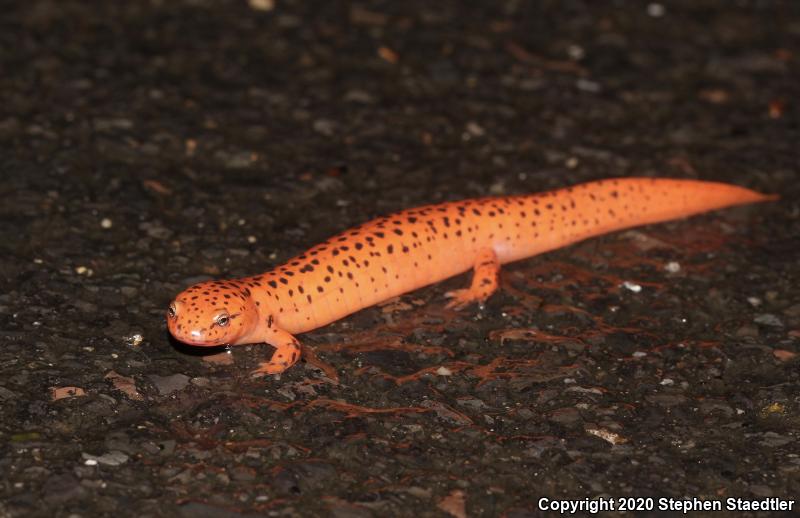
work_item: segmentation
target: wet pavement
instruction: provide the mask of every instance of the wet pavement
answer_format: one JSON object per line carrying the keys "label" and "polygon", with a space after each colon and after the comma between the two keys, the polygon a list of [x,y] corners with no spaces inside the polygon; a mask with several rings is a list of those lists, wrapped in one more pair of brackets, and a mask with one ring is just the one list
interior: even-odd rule
{"label": "wet pavement", "polygon": [[[5,2],[0,17],[0,283],[0,516],[541,516],[540,500],[641,498],[634,504],[659,506],[661,498],[783,503],[796,499],[800,482],[798,350],[800,346],[800,211],[798,187],[800,4],[793,2],[410,2],[192,1],[77,2],[64,1]],[[260,273],[346,227],[401,208],[468,197],[540,191],[606,177],[630,174],[720,180],[782,195],[783,200],[605,236],[503,268],[502,289],[482,310],[446,311],[443,293],[468,283],[467,275],[409,294],[301,336],[310,359],[273,378],[251,379],[247,373],[272,352],[266,344],[202,352],[171,341],[164,324],[165,307],[178,291],[197,280]]]}

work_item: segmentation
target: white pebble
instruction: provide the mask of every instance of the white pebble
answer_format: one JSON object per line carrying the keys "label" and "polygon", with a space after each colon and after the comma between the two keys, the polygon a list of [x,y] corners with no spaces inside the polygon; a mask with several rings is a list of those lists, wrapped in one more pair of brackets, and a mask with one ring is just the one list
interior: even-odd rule
{"label": "white pebble", "polygon": [[93,274],[93,270],[84,266],[78,266],[75,268],[75,272],[79,275],[84,275],[88,277],[92,276]]}
{"label": "white pebble", "polygon": [[647,14],[654,18],[658,18],[664,16],[666,11],[665,6],[659,3],[650,3],[647,7]]}
{"label": "white pebble", "polygon": [[469,121],[466,126],[466,131],[471,135],[475,137],[480,137],[485,135],[485,129],[477,123],[473,121]]}
{"label": "white pebble", "polygon": [[585,52],[584,48],[576,44],[572,44],[567,47],[567,53],[570,58],[577,61],[583,59],[585,56]]}
{"label": "white pebble", "polygon": [[675,261],[669,261],[664,267],[665,270],[670,273],[676,273],[680,271],[681,269],[680,263],[679,263]]}
{"label": "white pebble", "polygon": [[113,224],[113,221],[109,218],[103,218],[100,222],[100,227],[104,229],[108,229],[112,228]]}
{"label": "white pebble", "polygon": [[623,287],[635,293],[638,293],[642,291],[642,286],[629,281],[625,281],[623,284]]}
{"label": "white pebble", "polygon": [[575,169],[579,164],[579,159],[575,157],[570,157],[565,161],[565,166],[570,169]]}
{"label": "white pebble", "polygon": [[750,304],[754,307],[758,307],[762,304],[762,300],[760,298],[753,296],[747,298],[748,303]]}
{"label": "white pebble", "polygon": [[125,337],[125,342],[130,346],[137,346],[141,344],[143,340],[143,336],[138,333],[136,333],[129,336]]}
{"label": "white pebble", "polygon": [[275,7],[275,0],[248,0],[248,3],[251,9],[261,11],[272,11]]}

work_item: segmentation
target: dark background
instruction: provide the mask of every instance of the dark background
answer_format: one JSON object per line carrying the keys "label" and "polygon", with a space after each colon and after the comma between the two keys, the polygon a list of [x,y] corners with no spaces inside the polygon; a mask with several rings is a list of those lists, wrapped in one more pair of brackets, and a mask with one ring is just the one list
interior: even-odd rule
{"label": "dark background", "polygon": [[[667,3],[564,1],[265,2],[266,10],[241,1],[82,1],[2,2],[0,20],[0,516],[268,516],[536,516],[538,497],[793,498],[799,490],[797,350],[800,338],[798,159],[800,2],[686,0]],[[377,215],[419,204],[492,194],[533,192],[609,176],[646,175],[720,180],[782,195],[783,200],[607,236],[504,268],[503,288],[483,310],[445,311],[443,292],[467,284],[466,275],[403,297],[300,337],[332,368],[325,373],[304,362],[277,378],[249,379],[247,372],[272,351],[261,345],[205,357],[168,339],[163,312],[176,292],[196,280],[260,273],[338,231]]]}

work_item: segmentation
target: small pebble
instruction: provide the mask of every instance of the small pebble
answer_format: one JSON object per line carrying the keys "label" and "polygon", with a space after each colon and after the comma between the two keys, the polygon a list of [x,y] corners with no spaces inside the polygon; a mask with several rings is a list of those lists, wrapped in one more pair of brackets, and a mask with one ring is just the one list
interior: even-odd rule
{"label": "small pebble", "polygon": [[642,286],[635,283],[628,281],[623,282],[623,287],[635,293],[638,293],[642,291]]}
{"label": "small pebble", "polygon": [[782,321],[776,316],[772,314],[760,314],[755,317],[753,321],[758,324],[771,327],[783,327],[784,325]]}
{"label": "small pebble", "polygon": [[602,89],[601,85],[597,82],[585,79],[580,79],[576,81],[576,86],[579,90],[590,93],[596,93],[601,91]]}
{"label": "small pebble", "polygon": [[576,61],[583,59],[585,56],[585,49],[577,44],[572,44],[567,47],[567,55],[572,59]]}
{"label": "small pebble", "polygon": [[254,10],[266,12],[274,10],[275,6],[275,0],[248,0],[248,4],[250,8]]}
{"label": "small pebble", "polygon": [[665,6],[659,3],[650,3],[647,7],[647,14],[654,18],[658,18],[664,16],[666,11]]}
{"label": "small pebble", "polygon": [[329,137],[334,135],[337,129],[337,125],[334,121],[325,119],[319,119],[314,121],[312,127],[316,132]]}
{"label": "small pebble", "polygon": [[475,137],[479,137],[484,136],[486,132],[484,128],[474,121],[469,121],[466,126],[466,130],[471,136]]}
{"label": "small pebble", "polygon": [[99,456],[95,456],[85,452],[81,454],[85,460],[84,464],[88,466],[94,466],[98,464],[101,464],[109,466],[118,466],[125,463],[129,460],[129,456],[121,451],[115,450]]}
{"label": "small pebble", "polygon": [[93,274],[93,270],[90,268],[83,266],[78,266],[75,268],[75,272],[79,275],[84,275],[90,278]]}
{"label": "small pebble", "polygon": [[148,376],[149,379],[157,389],[160,395],[167,395],[184,389],[190,381],[189,377],[183,374],[175,374],[168,376],[153,375]]}
{"label": "small pebble", "polygon": [[127,345],[135,347],[141,344],[143,340],[143,335],[136,333],[125,337],[124,340]]}
{"label": "small pebble", "polygon": [[579,162],[578,158],[574,157],[570,157],[565,161],[565,166],[570,169],[575,169],[579,164]]}

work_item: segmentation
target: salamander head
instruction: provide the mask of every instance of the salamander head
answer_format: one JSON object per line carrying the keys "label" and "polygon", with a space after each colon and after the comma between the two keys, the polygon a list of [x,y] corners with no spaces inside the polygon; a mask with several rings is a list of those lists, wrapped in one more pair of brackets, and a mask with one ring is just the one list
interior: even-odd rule
{"label": "salamander head", "polygon": [[170,333],[179,341],[196,346],[208,346],[231,345],[239,343],[253,331],[258,321],[258,310],[246,285],[237,281],[209,281],[192,286],[179,294],[171,303],[167,311],[167,322]]}

